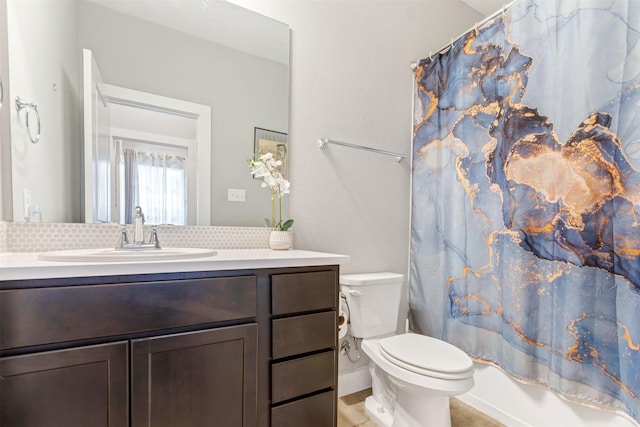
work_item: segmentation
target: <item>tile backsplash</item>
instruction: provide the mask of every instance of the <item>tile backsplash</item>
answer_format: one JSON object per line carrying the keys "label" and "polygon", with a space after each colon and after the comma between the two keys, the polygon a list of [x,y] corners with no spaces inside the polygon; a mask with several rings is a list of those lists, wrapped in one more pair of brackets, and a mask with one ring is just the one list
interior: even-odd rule
{"label": "tile backsplash", "polygon": [[0,221],[0,251],[6,251],[6,230],[8,223],[7,223]]}
{"label": "tile backsplash", "polygon": [[[0,222],[0,251],[7,252],[39,252],[57,250],[90,248],[115,247],[120,235],[120,225],[116,224],[47,223],[20,223]],[[183,247],[225,249],[265,249],[269,247],[269,236],[271,229],[264,227],[189,226],[188,226],[158,226],[158,237],[161,247]],[[148,238],[151,226],[145,226],[145,237]],[[129,236],[133,235],[133,226],[127,226]]]}

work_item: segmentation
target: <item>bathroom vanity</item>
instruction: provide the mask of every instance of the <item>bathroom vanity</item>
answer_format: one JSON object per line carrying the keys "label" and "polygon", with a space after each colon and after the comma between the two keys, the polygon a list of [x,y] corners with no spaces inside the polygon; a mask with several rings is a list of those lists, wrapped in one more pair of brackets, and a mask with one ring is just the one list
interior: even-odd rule
{"label": "bathroom vanity", "polygon": [[338,264],[347,262],[349,257],[303,251],[236,250],[219,252],[217,256],[192,260],[153,262],[93,263],[39,261],[34,254],[0,254],[0,425],[6,427],[39,425],[56,426],[155,426],[336,426]]}

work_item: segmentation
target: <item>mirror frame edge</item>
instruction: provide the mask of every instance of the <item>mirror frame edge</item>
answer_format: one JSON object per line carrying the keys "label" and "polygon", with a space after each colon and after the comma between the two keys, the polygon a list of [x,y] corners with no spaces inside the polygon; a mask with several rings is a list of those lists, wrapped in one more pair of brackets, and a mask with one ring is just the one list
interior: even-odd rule
{"label": "mirror frame edge", "polygon": [[8,54],[7,4],[5,1],[0,1],[0,75],[2,87],[2,95],[3,99],[0,108],[0,221],[13,222],[12,170],[11,161],[11,139],[10,116],[9,108],[11,104],[9,79]]}

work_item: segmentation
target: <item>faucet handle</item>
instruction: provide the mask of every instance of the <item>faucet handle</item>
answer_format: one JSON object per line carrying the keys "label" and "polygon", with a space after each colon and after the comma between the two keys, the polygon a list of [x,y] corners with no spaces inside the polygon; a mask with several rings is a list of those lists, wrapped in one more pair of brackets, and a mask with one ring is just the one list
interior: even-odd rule
{"label": "faucet handle", "polygon": [[150,237],[149,239],[149,243],[154,245],[154,248],[159,249],[160,249],[160,246],[157,234],[157,225],[153,225],[151,231]]}
{"label": "faucet handle", "polygon": [[120,242],[119,246],[122,247],[126,244],[128,244],[129,243],[127,234],[127,230],[125,225],[121,225],[121,233]]}

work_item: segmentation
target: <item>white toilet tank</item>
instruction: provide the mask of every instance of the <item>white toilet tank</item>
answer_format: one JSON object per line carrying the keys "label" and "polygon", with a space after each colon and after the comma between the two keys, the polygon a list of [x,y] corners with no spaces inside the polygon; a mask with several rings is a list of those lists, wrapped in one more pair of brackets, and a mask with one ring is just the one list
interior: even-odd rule
{"label": "white toilet tank", "polygon": [[360,338],[371,338],[396,333],[404,275],[395,273],[383,272],[379,273],[353,274],[340,276],[341,289],[347,300],[350,318],[350,332],[353,337]]}

